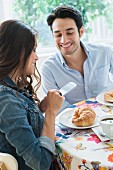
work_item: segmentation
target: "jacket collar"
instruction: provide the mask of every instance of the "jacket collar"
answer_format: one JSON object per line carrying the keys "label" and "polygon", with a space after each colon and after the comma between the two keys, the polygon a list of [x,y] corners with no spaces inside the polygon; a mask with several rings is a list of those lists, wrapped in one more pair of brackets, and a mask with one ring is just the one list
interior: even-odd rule
{"label": "jacket collar", "polygon": [[16,85],[8,75],[7,77],[5,77],[3,81],[10,86],[14,87],[18,87]]}

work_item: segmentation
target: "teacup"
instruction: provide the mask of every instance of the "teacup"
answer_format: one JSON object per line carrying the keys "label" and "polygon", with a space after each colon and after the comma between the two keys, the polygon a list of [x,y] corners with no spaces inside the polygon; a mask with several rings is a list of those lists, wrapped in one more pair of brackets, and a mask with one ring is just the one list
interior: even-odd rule
{"label": "teacup", "polygon": [[113,138],[113,115],[106,115],[99,117],[99,122],[102,129],[106,136],[110,138]]}

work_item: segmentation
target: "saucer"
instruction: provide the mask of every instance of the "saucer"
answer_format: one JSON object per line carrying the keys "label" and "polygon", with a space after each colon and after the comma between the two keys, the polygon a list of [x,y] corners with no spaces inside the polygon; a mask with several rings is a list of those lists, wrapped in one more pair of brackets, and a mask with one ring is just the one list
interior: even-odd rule
{"label": "saucer", "polygon": [[105,133],[103,131],[101,127],[102,126],[100,126],[96,127],[92,128],[92,129],[95,133],[100,139],[101,141],[105,141],[113,139],[113,137],[111,138],[107,137]]}

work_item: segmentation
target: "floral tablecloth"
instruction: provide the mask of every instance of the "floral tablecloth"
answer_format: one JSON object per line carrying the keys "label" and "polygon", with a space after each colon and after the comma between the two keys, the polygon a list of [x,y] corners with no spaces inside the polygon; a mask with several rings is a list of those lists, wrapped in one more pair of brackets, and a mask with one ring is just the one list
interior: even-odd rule
{"label": "floral tablecloth", "polygon": [[[58,161],[59,165],[62,170],[113,170],[113,140],[109,140],[104,142],[102,142],[99,138],[92,130],[93,129],[83,129],[85,130],[79,129],[74,129],[67,127],[64,126],[59,123],[59,118],[60,114],[59,113],[56,120],[55,137],[56,151],[58,155]],[[113,114],[112,107],[105,106],[101,104],[99,104],[94,98],[84,101],[83,101],[71,106],[67,109],[83,106],[89,106],[92,108],[96,108],[100,109],[103,113],[108,114]]]}

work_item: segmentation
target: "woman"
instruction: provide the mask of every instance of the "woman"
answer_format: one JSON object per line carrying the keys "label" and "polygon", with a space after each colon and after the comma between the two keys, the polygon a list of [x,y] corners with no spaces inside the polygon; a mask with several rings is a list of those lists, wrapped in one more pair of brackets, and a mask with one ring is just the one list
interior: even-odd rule
{"label": "woman", "polygon": [[[47,96],[41,103],[37,97],[36,92],[40,84],[40,76],[36,67],[36,61],[38,60],[38,56],[36,54],[36,49],[37,45],[36,38],[36,32],[28,26],[21,22],[16,20],[8,20],[1,23],[0,28],[0,152],[4,152],[8,153],[12,155],[18,160],[19,170],[48,170],[55,155],[54,136],[55,121],[55,117],[62,105],[64,99],[57,90],[52,90],[48,92]],[[32,83],[34,78],[37,83],[33,89]],[[42,114],[41,110],[45,111],[45,120]]]}

